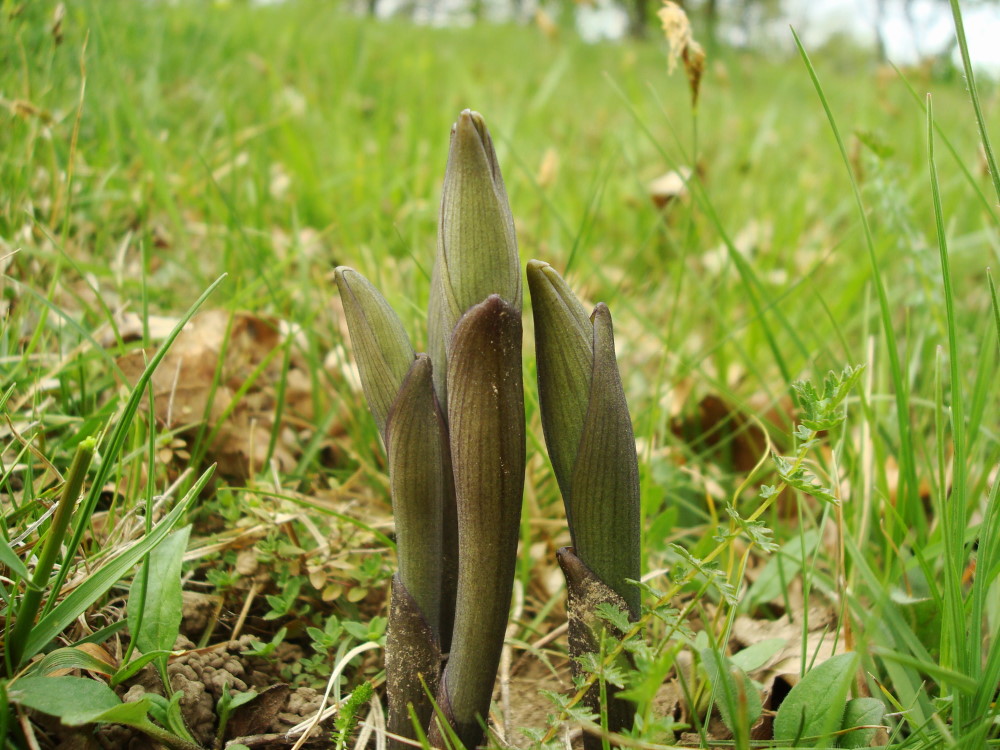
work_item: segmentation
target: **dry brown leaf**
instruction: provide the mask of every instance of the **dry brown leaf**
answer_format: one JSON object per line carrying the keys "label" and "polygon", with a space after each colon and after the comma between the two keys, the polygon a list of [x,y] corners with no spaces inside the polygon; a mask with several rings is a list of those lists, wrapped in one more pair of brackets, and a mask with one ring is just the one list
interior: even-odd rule
{"label": "dry brown leaf", "polygon": [[[275,428],[279,431],[273,456],[283,469],[293,467],[297,453],[296,428],[309,428],[312,424],[314,396],[307,366],[293,357],[285,379],[285,405],[282,425],[275,426],[277,391],[282,374],[283,355],[279,350],[288,339],[279,321],[243,312],[208,310],[197,315],[182,331],[152,377],[156,421],[165,428],[185,432],[204,422],[214,436],[209,452],[223,476],[243,478],[261,469]],[[118,363],[129,383],[134,386],[155,350],[135,350],[119,359]],[[182,446],[171,444],[168,458],[185,455]]]}
{"label": "dry brown leaf", "polygon": [[685,166],[681,166],[676,170],[672,170],[649,182],[647,188],[650,197],[657,207],[662,208],[676,199],[684,198],[688,193],[687,184],[693,173],[692,168]]}
{"label": "dry brown leaf", "polygon": [[703,48],[697,41],[692,40],[682,51],[682,58],[689,83],[692,99],[692,108],[697,109],[701,81],[704,73],[706,58],[706,54]]}
{"label": "dry brown leaf", "polygon": [[694,445],[703,443],[705,447],[717,450],[728,459],[728,463],[735,471],[746,474],[754,468],[766,450],[767,443],[765,435],[756,422],[750,420],[718,394],[708,394],[697,404],[697,413],[683,418],[675,418],[671,425],[672,432],[678,437]]}
{"label": "dry brown leaf", "polygon": [[803,658],[802,630],[805,612],[796,612],[793,619],[786,615],[779,619],[770,621],[741,616],[734,621],[732,632],[732,642],[736,650],[773,638],[782,638],[787,644],[760,668],[749,675],[764,686],[765,697],[771,695],[776,680],[780,679],[791,686],[797,683],[805,665],[806,671],[811,665],[821,663],[838,653],[846,653],[845,639],[836,637],[836,618],[831,610],[813,606],[808,612],[808,630]]}
{"label": "dry brown leaf", "polygon": [[[115,316],[115,326],[122,341],[127,342],[139,341],[143,338],[144,330],[148,330],[151,341],[161,341],[166,338],[176,325],[179,319],[163,316],[151,315],[147,317],[145,327],[141,316],[133,312],[124,312]],[[101,326],[99,343],[106,348],[114,346],[117,342],[114,332],[110,326]]]}
{"label": "dry brown leaf", "polygon": [[[86,670],[89,672],[99,674],[106,677],[110,677],[118,670],[119,664],[117,660],[105,649],[101,645],[92,643],[84,643],[71,647],[74,649],[85,653],[108,666],[107,671],[103,670]],[[77,670],[71,668],[55,669],[47,674],[50,676],[63,676],[71,673]]]}

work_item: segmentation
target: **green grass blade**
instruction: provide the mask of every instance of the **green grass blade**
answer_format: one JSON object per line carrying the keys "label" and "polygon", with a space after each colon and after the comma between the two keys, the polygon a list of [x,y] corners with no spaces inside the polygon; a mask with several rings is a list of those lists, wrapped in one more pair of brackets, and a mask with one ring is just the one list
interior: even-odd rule
{"label": "green grass blade", "polygon": [[15,554],[6,540],[0,539],[0,563],[8,567],[13,574],[23,580],[27,586],[33,586],[30,575],[19,557]]}
{"label": "green grass blade", "polygon": [[[951,140],[939,125],[935,122],[934,126],[937,137],[943,142],[953,158],[955,164],[961,171],[967,182],[982,204],[984,209],[989,212],[995,221],[1000,223],[1000,215],[997,211],[997,207],[989,200],[964,159],[960,155],[957,149]],[[900,69],[893,64],[893,68],[910,94],[923,111],[926,111],[926,102],[916,90]]]}
{"label": "green grass blade", "polygon": [[86,500],[80,507],[73,536],[68,545],[66,555],[53,587],[54,592],[59,590],[70,570],[73,557],[76,553],[101,494],[123,448],[133,421],[154,371],[159,365],[184,327],[201,306],[222,283],[226,277],[224,273],[204,291],[177,323],[153,357],[136,383],[103,451],[102,459],[94,478]]}
{"label": "green grass blade", "polygon": [[962,15],[958,0],[951,0],[951,6],[956,32],[957,39],[961,55],[970,97],[972,102],[989,171],[998,201],[1000,201],[1000,174],[997,167],[997,162],[988,133],[979,97],[967,44]]}
{"label": "green grass blade", "polygon": [[154,528],[152,533],[133,546],[106,563],[96,571],[38,622],[31,632],[25,647],[24,658],[29,658],[39,652],[66,627],[118,581],[136,564],[162,541],[190,506],[214,473],[214,465],[206,470],[187,494]]}
{"label": "green grass blade", "polygon": [[[967,637],[963,620],[964,608],[962,589],[962,570],[966,562],[964,539],[967,505],[965,416],[958,349],[959,343],[955,311],[954,292],[934,150],[934,122],[932,100],[928,95],[926,112],[928,165],[941,269],[946,314],[950,372],[950,419],[953,446],[951,495],[945,502],[942,486],[942,512],[939,519],[945,546],[944,570],[944,591],[946,604],[942,626],[942,641],[948,640],[947,648],[942,642],[942,654],[950,654],[955,663],[951,665],[974,679],[978,677],[981,658],[978,639]],[[955,705],[955,718],[958,725],[964,724],[966,703],[960,696]],[[980,625],[972,623],[975,632]]]}
{"label": "green grass blade", "polygon": [[[146,653],[155,650],[169,650],[173,648],[180,628],[182,608],[181,568],[191,529],[189,525],[170,535],[150,553],[143,566],[149,570],[148,577],[139,579],[132,585],[127,608],[130,622],[130,632],[141,652]],[[142,614],[141,627],[139,623],[140,610]]]}
{"label": "green grass blade", "polygon": [[988,283],[990,290],[992,307],[996,332],[997,336],[998,352],[1000,352],[1000,302],[998,302],[998,297],[996,288],[991,271],[988,267],[986,271]]}
{"label": "green grass blade", "polygon": [[[1000,575],[1000,481],[994,480],[987,502],[985,517],[981,528],[977,561],[977,571],[970,597],[972,603],[970,621],[973,627],[988,620],[986,616],[987,600]],[[994,712],[998,711],[994,686],[1000,684],[1000,635],[993,633],[979,682],[980,686],[971,713],[974,717],[988,715],[990,705],[994,704]],[[971,639],[975,647],[979,650],[979,639]]]}
{"label": "green grass blade", "polygon": [[853,172],[847,150],[817,73],[799,37],[793,28],[793,37],[825,112],[850,181],[861,220],[874,284],[877,294],[889,361],[891,376],[895,392],[899,446],[898,459],[901,468],[900,487],[900,497],[906,499],[907,518],[918,530],[925,530],[927,525],[918,494],[918,483],[914,458],[915,454],[910,427],[910,406],[909,389],[901,364],[888,296],[875,251],[874,238],[859,186]]}
{"label": "green grass blade", "polygon": [[940,681],[945,682],[953,686],[963,695],[974,695],[979,687],[978,681],[969,676],[940,665],[935,660],[923,660],[889,649],[879,647],[874,649],[874,653],[881,658],[899,663],[919,671]]}

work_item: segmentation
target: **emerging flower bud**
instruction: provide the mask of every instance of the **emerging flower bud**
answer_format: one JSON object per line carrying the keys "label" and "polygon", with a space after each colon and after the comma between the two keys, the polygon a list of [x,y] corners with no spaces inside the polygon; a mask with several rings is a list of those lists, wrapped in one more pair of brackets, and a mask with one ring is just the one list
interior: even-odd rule
{"label": "emerging flower bud", "polygon": [[435,634],[439,632],[441,605],[441,554],[443,542],[443,512],[446,484],[443,469],[448,448],[445,424],[433,393],[431,363],[426,354],[418,354],[389,412],[387,429],[390,482],[396,528],[399,576],[419,606]]}
{"label": "emerging flower bud", "polygon": [[[386,652],[386,673],[389,684],[389,728],[393,733],[411,737],[413,732],[407,705],[411,703],[423,726],[428,724],[432,714],[431,702],[421,682],[422,677],[430,690],[437,691],[443,626],[450,628],[451,603],[442,602],[444,527],[444,511],[451,482],[444,474],[448,466],[446,428],[434,395],[430,359],[424,354],[418,354],[393,403],[387,419],[387,447],[395,523],[399,572],[394,576]],[[395,741],[390,747],[405,750],[406,745]]]}
{"label": "emerging flower bud", "polygon": [[[437,690],[442,643],[449,642],[453,615],[453,574],[445,574],[444,566],[455,557],[453,540],[443,538],[454,525],[454,502],[445,422],[434,393],[431,361],[426,354],[415,355],[400,321],[385,299],[363,276],[348,268],[337,268],[336,275],[365,393],[387,450],[393,509],[395,517],[399,571],[393,579],[386,653],[386,672],[389,689],[389,727],[392,732],[408,738],[413,736],[408,706],[412,705],[422,724],[428,724],[433,709],[421,679],[432,690]],[[393,742],[392,750],[406,749],[405,743]]]}
{"label": "emerging flower bud", "polygon": [[482,116],[476,112],[464,110],[453,127],[449,154],[442,193],[437,254],[433,272],[429,313],[429,352],[434,363],[435,385],[440,403],[446,404],[445,374],[452,332],[459,319],[470,307],[483,301],[491,294],[496,294],[520,313],[522,301],[520,269],[513,219],[493,143]]}
{"label": "emerging flower bud", "polygon": [[586,311],[562,277],[549,264],[531,259],[527,265],[527,275],[536,327],[537,373],[543,432],[556,478],[566,503],[567,518],[570,528],[574,527],[570,497],[570,479],[583,431],[590,395],[594,360],[593,345],[593,326]]}
{"label": "emerging flower bud", "polygon": [[539,397],[545,439],[564,501],[575,553],[598,578],[621,596],[633,616],[639,615],[640,591],[626,579],[638,580],[641,570],[640,539],[640,503],[637,457],[631,421],[616,361],[610,312],[604,303],[598,303],[589,319],[563,279],[548,264],[530,260],[527,270],[533,305]]}
{"label": "emerging flower bud", "polygon": [[[558,559],[567,580],[570,654],[574,657],[574,673],[580,675],[579,657],[598,650],[602,631],[609,630],[597,612],[600,604],[609,604],[625,611],[633,621],[640,615],[640,591],[635,584],[641,573],[640,504],[637,457],[630,418],[616,362],[611,318],[607,306],[599,302],[589,318],[562,278],[547,264],[535,260],[528,262],[528,280],[532,298],[535,329],[539,400],[546,443],[563,497],[574,547],[560,549]],[[635,708],[617,696],[617,687],[593,685],[583,700],[592,711],[607,709],[607,728],[616,733],[631,726]],[[596,734],[584,733],[584,750],[599,750],[606,743]],[[602,708],[601,691],[606,690],[607,704]],[[611,636],[619,639],[623,634],[612,629]]]}
{"label": "emerging flower bud", "polygon": [[414,361],[415,354],[405,330],[395,312],[377,289],[362,275],[348,267],[338,267],[335,273],[360,374],[363,390],[383,440],[387,442],[387,422],[389,411]]}
{"label": "emerging flower bud", "polygon": [[[521,321],[519,311],[495,294],[467,311],[454,330],[448,373],[450,442],[457,499],[460,556],[456,614],[450,657],[442,678],[439,703],[465,747],[476,747],[483,736],[479,721],[486,719],[506,629],[515,568],[525,465],[525,425],[521,368]],[[440,746],[436,729],[430,735],[432,744]]]}

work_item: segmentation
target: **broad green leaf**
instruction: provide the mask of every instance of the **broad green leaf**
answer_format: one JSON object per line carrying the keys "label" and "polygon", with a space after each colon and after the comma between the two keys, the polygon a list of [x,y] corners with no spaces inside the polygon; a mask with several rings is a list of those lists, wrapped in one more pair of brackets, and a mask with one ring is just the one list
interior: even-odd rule
{"label": "broad green leaf", "polygon": [[[144,731],[150,731],[152,727],[148,717],[150,702],[147,697],[134,702],[123,702],[118,705],[107,710],[84,723],[110,723],[123,724],[138,728]],[[65,719],[61,720],[66,723]]]}
{"label": "broad green leaf", "polygon": [[143,585],[142,576],[137,576],[131,587],[127,608],[129,628],[139,650],[144,653],[158,650],[165,651],[172,649],[178,634],[182,617],[181,567],[191,530],[189,525],[170,535],[150,553],[148,581],[148,588]]}
{"label": "broad green leaf", "polygon": [[214,472],[214,465],[206,470],[183,499],[153,529],[149,535],[105,564],[97,570],[38,622],[32,630],[25,647],[24,658],[28,659],[39,652],[66,627],[118,581],[163,540],[200,492]]}
{"label": "broad green leaf", "polygon": [[857,654],[850,652],[836,655],[811,670],[794,686],[780,706],[774,720],[774,740],[791,742],[797,747],[834,747],[836,740],[830,736],[841,728],[846,706],[847,693],[855,673],[858,659]]}
{"label": "broad green leaf", "polygon": [[755,643],[728,658],[732,663],[747,672],[752,672],[762,667],[787,644],[787,639],[781,638],[770,638]]}
{"label": "broad green leaf", "polygon": [[[756,688],[743,670],[735,665],[718,650],[709,648],[701,651],[702,663],[714,688],[715,700],[725,724],[734,734],[738,734],[737,723],[748,732],[763,711],[760,696]],[[745,711],[739,707],[745,700]],[[741,714],[746,717],[743,721]]]}
{"label": "broad green leaf", "polygon": [[112,677],[109,684],[114,687],[133,676],[145,666],[160,657],[168,657],[174,652],[165,650],[157,650],[146,653],[143,653],[140,657],[133,659],[126,665],[120,668]]}
{"label": "broad green leaf", "polygon": [[113,690],[103,683],[90,679],[70,676],[52,677],[29,676],[18,680],[7,687],[10,700],[24,706],[59,718],[62,723],[72,727],[97,722],[112,722],[143,726],[148,722],[145,718],[149,703],[147,699],[133,703],[122,703]]}
{"label": "broad green leaf", "polygon": [[[881,724],[885,713],[885,705],[877,699],[870,697],[862,697],[848,701],[842,723],[842,729],[848,729],[868,725],[876,725]],[[874,728],[867,728],[863,729],[856,729],[841,736],[838,747],[845,748],[855,748],[868,747],[878,730]]]}
{"label": "broad green leaf", "polygon": [[230,692],[227,704],[227,708],[231,711],[251,701],[259,695],[255,690],[250,690],[245,692],[239,693]]}
{"label": "broad green leaf", "polygon": [[190,734],[184,721],[180,706],[180,701],[184,694],[179,691],[174,693],[169,699],[154,693],[147,693],[147,699],[149,703],[149,715],[174,734],[193,743],[194,741]]}

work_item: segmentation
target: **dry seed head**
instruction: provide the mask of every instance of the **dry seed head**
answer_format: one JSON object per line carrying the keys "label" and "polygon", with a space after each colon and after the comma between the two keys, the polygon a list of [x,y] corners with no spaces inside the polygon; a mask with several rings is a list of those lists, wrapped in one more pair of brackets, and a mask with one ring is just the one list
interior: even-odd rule
{"label": "dry seed head", "polygon": [[692,106],[696,107],[706,56],[704,50],[698,42],[694,40],[690,22],[685,12],[677,3],[670,0],[664,0],[664,7],[657,12],[668,44],[668,75],[672,74],[676,68],[678,60],[682,60],[692,93]]}

